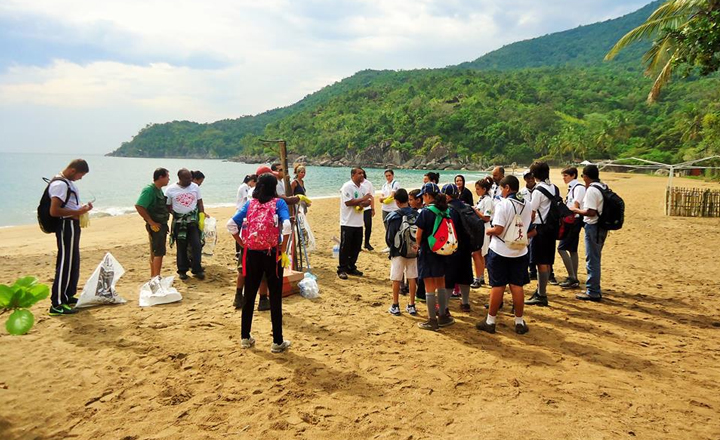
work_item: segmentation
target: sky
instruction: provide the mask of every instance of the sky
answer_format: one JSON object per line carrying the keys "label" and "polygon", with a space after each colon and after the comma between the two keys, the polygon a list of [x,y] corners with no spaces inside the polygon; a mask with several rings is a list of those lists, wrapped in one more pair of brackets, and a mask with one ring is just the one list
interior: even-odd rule
{"label": "sky", "polygon": [[119,147],[148,124],[180,120],[207,122],[253,114],[295,103],[305,96],[364,69],[394,69],[439,68],[471,60],[510,43],[621,16],[645,6],[650,0],[331,0],[100,0],[0,0],[0,152],[105,154]]}

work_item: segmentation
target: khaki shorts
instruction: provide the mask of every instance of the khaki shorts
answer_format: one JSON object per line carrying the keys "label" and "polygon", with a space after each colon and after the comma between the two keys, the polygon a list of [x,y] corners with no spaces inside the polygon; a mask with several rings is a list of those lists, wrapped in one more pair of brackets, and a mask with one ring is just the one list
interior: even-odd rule
{"label": "khaki shorts", "polygon": [[397,256],[391,259],[390,277],[391,281],[403,281],[403,274],[408,279],[413,279],[418,277],[417,258],[408,258]]}

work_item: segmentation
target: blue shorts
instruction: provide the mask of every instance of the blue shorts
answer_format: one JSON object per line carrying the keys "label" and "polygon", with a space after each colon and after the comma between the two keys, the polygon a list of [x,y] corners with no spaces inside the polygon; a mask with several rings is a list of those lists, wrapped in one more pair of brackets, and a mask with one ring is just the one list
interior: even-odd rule
{"label": "blue shorts", "polygon": [[528,271],[529,259],[529,254],[520,257],[510,258],[499,255],[491,249],[488,253],[486,259],[489,276],[489,283],[491,287],[503,287],[509,285],[523,286],[530,283]]}

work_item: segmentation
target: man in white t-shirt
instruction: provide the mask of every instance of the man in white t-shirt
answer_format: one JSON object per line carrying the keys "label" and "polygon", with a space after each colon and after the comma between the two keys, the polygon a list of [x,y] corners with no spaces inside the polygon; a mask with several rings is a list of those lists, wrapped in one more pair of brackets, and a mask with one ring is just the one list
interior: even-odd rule
{"label": "man in white t-shirt", "polygon": [[552,202],[548,195],[559,195],[559,189],[549,181],[550,168],[546,162],[536,161],[531,165],[530,169],[537,183],[532,194],[531,206],[533,213],[533,224],[537,232],[532,242],[531,250],[532,254],[531,259],[533,263],[537,265],[538,288],[524,304],[528,305],[548,306],[547,287],[549,283],[555,256],[557,232],[557,225],[550,225],[547,221]]}
{"label": "man in white t-shirt", "polygon": [[373,251],[374,249],[370,243],[370,239],[372,232],[372,219],[375,215],[375,207],[374,200],[375,192],[373,184],[368,180],[365,171],[363,171],[364,177],[362,184],[363,190],[365,194],[369,194],[371,198],[371,202],[369,206],[364,207],[363,214],[364,225],[365,229],[364,234],[364,248],[369,251]]}
{"label": "man in white t-shirt", "polygon": [[517,224],[515,217],[519,215],[525,233],[531,236],[530,227],[532,216],[530,205],[516,197],[519,187],[519,180],[513,175],[502,178],[499,184],[503,198],[497,205],[493,214],[492,225],[486,232],[490,239],[489,251],[486,259],[491,289],[490,302],[486,319],[475,324],[478,330],[495,333],[496,316],[501,304],[505,288],[509,285],[513,300],[515,315],[515,329],[518,334],[527,333],[528,327],[523,318],[524,306],[523,302],[524,298],[523,286],[530,282],[527,270],[528,262],[528,251],[527,246],[517,249],[509,247],[504,239],[507,230]]}
{"label": "man in white t-shirt", "polygon": [[502,189],[499,184],[501,180],[505,177],[505,170],[503,166],[497,166],[493,168],[491,175],[494,183],[488,195],[493,199],[493,204],[496,205],[502,200]]}
{"label": "man in white t-shirt", "polygon": [[[578,252],[579,237],[583,224],[581,216],[577,214],[575,216],[575,222],[571,225],[565,226],[569,229],[566,235],[558,244],[558,252],[562,259],[568,274],[567,279],[563,282],[559,283],[560,287],[566,289],[579,287],[578,274],[578,267],[579,263]],[[568,186],[568,192],[565,200],[566,206],[570,209],[580,206],[584,197],[586,189],[584,185],[577,180],[578,175],[578,171],[576,167],[567,167],[561,171],[563,180]]]}
{"label": "man in white t-shirt", "polygon": [[[171,239],[177,242],[177,271],[180,279],[184,280],[188,278],[187,271],[191,269],[194,276],[201,280],[205,277],[201,262],[202,255],[201,248],[201,232],[199,228],[199,214],[205,212],[199,185],[192,182],[192,176],[190,171],[184,168],[178,171],[178,182],[167,187],[165,193],[167,200],[168,209],[173,216]],[[188,246],[190,246],[191,258],[188,258]]]}
{"label": "man in white t-shirt", "polygon": [[372,204],[372,197],[363,187],[365,171],[361,168],[352,168],[351,173],[351,179],[342,186],[340,201],[340,216],[341,240],[339,252],[338,277],[342,279],[347,279],[348,275],[363,276],[362,272],[358,270],[356,264],[361,248],[363,239],[364,209]]}
{"label": "man in white t-shirt", "polygon": [[81,205],[79,198],[79,192],[74,182],[82,179],[89,171],[89,167],[86,161],[82,159],[75,159],[61,173],[52,179],[47,189],[50,200],[49,214],[57,220],[55,232],[58,250],[56,261],[55,275],[51,292],[51,306],[49,310],[49,315],[54,316],[67,315],[77,313],[73,306],[78,302],[76,297],[80,263],[79,244],[81,230],[79,220],[80,216],[89,212],[93,207],[92,203]]}
{"label": "man in white t-shirt", "polygon": [[601,278],[601,256],[604,243],[607,237],[607,231],[597,224],[604,207],[604,199],[601,189],[606,190],[607,186],[599,180],[599,171],[596,165],[589,165],[583,168],[582,177],[587,189],[580,208],[574,207],[572,211],[584,217],[587,280],[585,292],[575,296],[579,300],[601,301],[602,295],[600,282]]}

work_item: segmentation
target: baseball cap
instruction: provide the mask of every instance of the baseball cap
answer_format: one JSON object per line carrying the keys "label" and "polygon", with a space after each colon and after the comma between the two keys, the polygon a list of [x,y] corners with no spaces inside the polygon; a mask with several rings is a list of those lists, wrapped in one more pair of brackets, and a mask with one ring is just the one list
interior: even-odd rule
{"label": "baseball cap", "polygon": [[525,169],[523,172],[523,177],[525,177],[533,173],[529,170],[531,169]]}
{"label": "baseball cap", "polygon": [[260,175],[264,174],[268,174],[268,173],[273,175],[278,178],[278,173],[272,171],[270,167],[266,165],[262,166],[258,167],[255,174],[259,177]]}
{"label": "baseball cap", "polygon": [[459,195],[459,191],[458,187],[454,184],[453,183],[449,183],[444,185],[442,189],[442,193],[451,196],[455,195]]}
{"label": "baseball cap", "polygon": [[425,194],[438,194],[440,191],[439,187],[435,183],[429,182],[423,185],[420,192],[417,196],[421,196]]}

